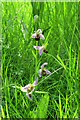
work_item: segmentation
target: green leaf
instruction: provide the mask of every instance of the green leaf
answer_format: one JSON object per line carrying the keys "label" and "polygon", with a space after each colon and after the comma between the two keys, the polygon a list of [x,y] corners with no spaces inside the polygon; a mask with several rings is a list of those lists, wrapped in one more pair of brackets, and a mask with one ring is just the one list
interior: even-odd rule
{"label": "green leaf", "polygon": [[49,97],[47,93],[45,96],[42,96],[40,101],[37,106],[38,118],[46,118],[47,114],[48,105],[49,99]]}
{"label": "green leaf", "polygon": [[35,112],[33,109],[32,113],[30,110],[31,117],[34,118],[47,118],[47,112],[49,100],[49,95],[47,94],[43,96],[42,95],[41,100],[37,103],[37,107]]}
{"label": "green leaf", "polygon": [[61,106],[61,102],[60,93],[59,96],[59,104],[60,114],[60,118],[62,118],[62,113]]}
{"label": "green leaf", "polygon": [[1,107],[2,117],[5,118],[5,114],[2,106]]}
{"label": "green leaf", "polygon": [[64,69],[66,69],[66,68],[63,62],[59,56],[58,54],[57,57],[61,64]]}
{"label": "green leaf", "polygon": [[32,49],[32,53],[35,59],[36,59],[36,55],[33,51]]}

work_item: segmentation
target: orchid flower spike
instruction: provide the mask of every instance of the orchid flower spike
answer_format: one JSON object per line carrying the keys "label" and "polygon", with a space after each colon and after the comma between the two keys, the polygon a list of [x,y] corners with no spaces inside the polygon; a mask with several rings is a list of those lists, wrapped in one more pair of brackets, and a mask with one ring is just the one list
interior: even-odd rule
{"label": "orchid flower spike", "polygon": [[38,74],[39,72],[39,77],[41,77],[41,75],[46,76],[44,75],[49,74],[50,76],[51,72],[49,70],[44,67],[45,66],[49,63],[47,63],[45,61],[45,63],[41,65],[41,70],[40,68]]}
{"label": "orchid flower spike", "polygon": [[38,20],[38,15],[35,15],[34,18],[34,22],[37,22]]}
{"label": "orchid flower spike", "polygon": [[41,40],[40,39],[44,40],[45,38],[43,34],[42,33],[41,29],[39,29],[33,34],[32,34],[31,38],[33,38],[37,41]]}
{"label": "orchid flower spike", "polygon": [[27,95],[28,99],[32,100],[32,92],[34,92],[35,86],[36,86],[38,81],[38,76],[37,79],[32,83],[34,84],[29,84],[24,87],[21,87],[21,91],[24,92],[26,92],[26,97]]}
{"label": "orchid flower spike", "polygon": [[39,52],[40,56],[41,56],[43,52],[47,53],[49,52],[45,50],[45,46],[43,45],[41,46],[35,46],[33,47],[37,50],[39,50]]}

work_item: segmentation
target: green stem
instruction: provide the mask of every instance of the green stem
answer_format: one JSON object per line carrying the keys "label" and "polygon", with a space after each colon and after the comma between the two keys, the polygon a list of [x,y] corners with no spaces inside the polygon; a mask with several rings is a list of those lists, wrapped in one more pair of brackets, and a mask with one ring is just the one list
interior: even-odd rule
{"label": "green stem", "polygon": [[17,86],[13,86],[11,87],[16,88],[20,90],[21,90],[21,87]]}
{"label": "green stem", "polygon": [[[35,69],[35,80],[37,76],[37,49],[36,52],[36,58]],[[36,46],[38,46],[38,42],[36,40]]]}
{"label": "green stem", "polygon": [[39,91],[35,91],[35,93],[40,93],[38,94],[44,93],[44,94],[49,92]]}

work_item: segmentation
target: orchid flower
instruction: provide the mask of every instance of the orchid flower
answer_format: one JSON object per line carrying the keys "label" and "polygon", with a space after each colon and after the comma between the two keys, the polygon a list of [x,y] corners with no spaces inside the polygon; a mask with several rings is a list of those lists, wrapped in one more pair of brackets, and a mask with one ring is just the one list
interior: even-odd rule
{"label": "orchid flower", "polygon": [[21,87],[21,91],[24,92],[26,92],[26,97],[27,95],[28,99],[32,100],[32,92],[34,92],[35,86],[36,86],[38,81],[38,76],[37,79],[32,83],[34,84],[29,84],[24,87]]}
{"label": "orchid flower", "polygon": [[39,72],[39,77],[41,77],[41,75],[46,76],[44,75],[49,74],[50,76],[51,72],[49,70],[44,67],[45,66],[49,63],[47,63],[45,61],[45,63],[41,65],[41,70],[40,68],[38,74]]}
{"label": "orchid flower", "polygon": [[47,53],[49,52],[45,50],[45,46],[43,45],[41,46],[35,46],[33,47],[37,50],[39,50],[39,52],[40,56],[41,56],[43,52]]}
{"label": "orchid flower", "polygon": [[37,41],[41,39],[44,40],[45,38],[43,34],[42,33],[41,29],[39,29],[33,34],[32,34],[31,38],[33,38]]}

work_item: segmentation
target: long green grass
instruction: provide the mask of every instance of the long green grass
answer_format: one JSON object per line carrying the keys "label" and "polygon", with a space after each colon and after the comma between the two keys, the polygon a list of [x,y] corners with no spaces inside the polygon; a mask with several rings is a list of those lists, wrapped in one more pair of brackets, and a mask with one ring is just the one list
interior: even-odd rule
{"label": "long green grass", "polygon": [[[43,2],[41,3],[37,2],[33,3],[27,2],[3,2],[2,5],[2,60],[2,64],[1,68],[2,74],[2,102],[1,109],[3,118],[80,118],[79,109],[79,98],[80,100],[79,93],[79,54],[79,29],[78,25],[79,17],[78,13],[79,9],[79,3],[77,2],[71,3],[73,2]],[[47,68],[51,71],[51,75],[45,77],[39,78],[38,84],[36,87],[36,92],[33,93],[33,100],[31,101],[27,98],[26,94],[21,92],[16,86],[24,86],[34,81],[38,75],[39,66],[45,62],[48,62]],[[31,39],[31,35],[39,28],[44,32],[45,40],[38,43],[33,39]],[[38,53],[33,47],[35,45],[42,45],[43,43],[46,44],[46,49],[48,50],[48,54],[43,53],[41,56]],[[34,14],[39,16],[37,23],[34,23]],[[15,88],[11,87],[15,85]]]}

